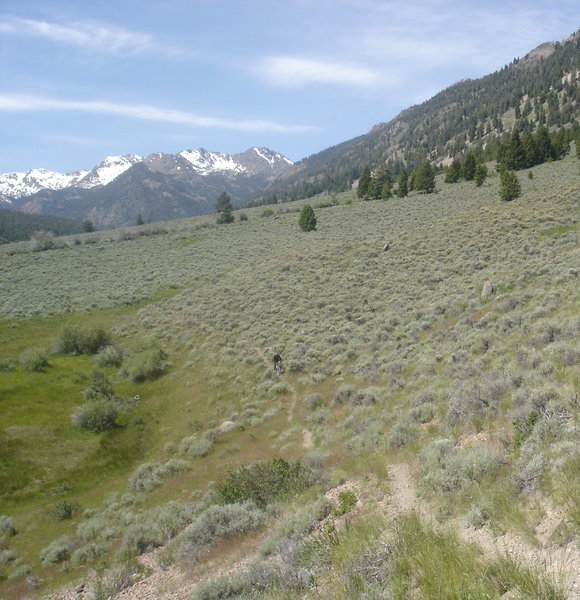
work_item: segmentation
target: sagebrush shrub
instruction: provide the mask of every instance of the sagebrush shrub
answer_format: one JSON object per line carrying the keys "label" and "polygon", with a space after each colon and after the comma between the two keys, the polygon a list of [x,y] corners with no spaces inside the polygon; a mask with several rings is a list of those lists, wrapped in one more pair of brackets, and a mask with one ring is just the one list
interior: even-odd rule
{"label": "sagebrush shrub", "polygon": [[3,536],[10,537],[16,534],[16,530],[14,525],[14,521],[13,517],[6,515],[0,515],[0,535]]}
{"label": "sagebrush shrub", "polygon": [[475,482],[481,481],[484,477],[494,472],[501,466],[507,463],[507,458],[499,452],[488,447],[480,446],[475,446],[464,448],[455,447],[449,439],[438,439],[426,446],[420,454],[420,462],[421,484],[424,489],[445,492],[459,490]]}
{"label": "sagebrush shrub", "polygon": [[240,534],[259,527],[265,523],[266,513],[252,501],[245,502],[220,505],[211,505],[195,519],[184,535],[184,539],[181,546],[180,554],[182,558],[194,558],[202,549],[215,542],[230,536]]}
{"label": "sagebrush shrub", "polygon": [[166,360],[167,356],[163,350],[155,345],[154,345],[131,354],[126,359],[124,363],[124,371],[130,380],[137,383],[155,379],[159,377],[165,372],[168,367]]}
{"label": "sagebrush shrub", "polygon": [[34,348],[29,348],[20,355],[20,362],[26,371],[31,372],[39,372],[44,370],[48,365],[48,361],[46,353],[42,350]]}
{"label": "sagebrush shrub", "polygon": [[110,344],[100,348],[96,357],[96,362],[98,366],[102,368],[107,367],[118,367],[122,364],[123,358],[123,351],[116,346]]}
{"label": "sagebrush shrub", "polygon": [[70,535],[65,535],[56,539],[52,542],[40,552],[40,558],[42,565],[46,567],[55,564],[69,560],[71,556],[71,552],[78,546],[78,541]]}
{"label": "sagebrush shrub", "polygon": [[201,438],[194,435],[185,438],[181,440],[179,448],[180,452],[195,457],[203,457],[208,455],[211,451],[214,444],[213,440],[205,437]]}

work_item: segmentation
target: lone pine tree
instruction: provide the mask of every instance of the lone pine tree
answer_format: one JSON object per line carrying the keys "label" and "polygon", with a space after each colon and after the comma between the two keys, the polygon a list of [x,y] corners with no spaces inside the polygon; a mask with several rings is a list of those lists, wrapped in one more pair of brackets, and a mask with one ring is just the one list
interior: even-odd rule
{"label": "lone pine tree", "polygon": [[218,224],[223,224],[232,223],[235,219],[233,213],[233,209],[231,203],[231,199],[229,195],[224,191],[218,198],[215,205],[215,209],[218,216],[217,221]]}
{"label": "lone pine tree", "polygon": [[310,204],[305,204],[302,209],[299,218],[299,225],[302,231],[306,232],[316,230],[317,220],[313,209]]}

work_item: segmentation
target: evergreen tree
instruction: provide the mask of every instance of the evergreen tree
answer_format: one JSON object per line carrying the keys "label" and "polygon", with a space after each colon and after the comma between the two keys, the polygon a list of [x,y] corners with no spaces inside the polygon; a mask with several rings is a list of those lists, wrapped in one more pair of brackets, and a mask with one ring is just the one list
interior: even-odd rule
{"label": "evergreen tree", "polygon": [[461,163],[457,158],[454,158],[451,164],[448,168],[446,173],[445,180],[446,183],[454,183],[458,182],[461,177],[462,172],[462,168]]}
{"label": "evergreen tree", "polygon": [[144,221],[142,216],[139,212],[136,218],[136,225],[139,226],[144,224]]}
{"label": "evergreen tree", "polygon": [[363,170],[359,179],[357,193],[358,198],[364,198],[369,194],[369,190],[371,182],[371,172],[370,167],[366,166],[363,169]]}
{"label": "evergreen tree", "polygon": [[527,133],[522,136],[522,144],[524,148],[525,154],[525,167],[528,168],[534,166],[543,162],[541,158],[539,148],[535,136],[530,133]]}
{"label": "evergreen tree", "polygon": [[466,156],[465,160],[462,167],[462,176],[466,181],[470,181],[474,179],[476,167],[477,165],[475,155],[473,152],[469,152]]}
{"label": "evergreen tree", "polygon": [[92,221],[88,219],[87,219],[82,222],[83,230],[85,232],[93,232],[95,231],[95,227]]}
{"label": "evergreen tree", "polygon": [[525,168],[526,159],[525,152],[517,127],[513,132],[510,138],[504,160],[505,167],[509,170],[516,170]]}
{"label": "evergreen tree", "polygon": [[232,223],[235,219],[231,202],[231,198],[226,192],[222,192],[218,198],[215,205],[215,209],[217,214],[217,224],[225,224]]}
{"label": "evergreen tree", "polygon": [[538,151],[538,157],[540,158],[540,162],[544,162],[546,161],[555,159],[556,155],[555,150],[552,144],[548,131],[544,125],[538,127],[535,138]]}
{"label": "evergreen tree", "polygon": [[479,163],[476,168],[474,177],[476,186],[479,187],[483,184],[488,174],[488,170],[485,164]]}
{"label": "evergreen tree", "polygon": [[500,199],[503,201],[508,202],[513,200],[521,195],[521,187],[518,179],[514,171],[507,169],[503,169],[500,173]]}
{"label": "evergreen tree", "polygon": [[317,220],[313,209],[310,204],[305,204],[302,209],[300,213],[299,220],[299,225],[301,230],[306,232],[316,230]]}
{"label": "evergreen tree", "polygon": [[397,196],[401,198],[408,196],[408,175],[406,170],[404,167],[400,170],[398,182]]}
{"label": "evergreen tree", "polygon": [[387,167],[383,163],[377,170],[376,174],[371,179],[369,187],[369,195],[374,199],[386,199],[391,197],[392,181],[391,175]]}
{"label": "evergreen tree", "polygon": [[414,175],[414,189],[421,192],[421,191],[428,194],[433,192],[435,189],[435,174],[430,162],[425,160],[415,171]]}

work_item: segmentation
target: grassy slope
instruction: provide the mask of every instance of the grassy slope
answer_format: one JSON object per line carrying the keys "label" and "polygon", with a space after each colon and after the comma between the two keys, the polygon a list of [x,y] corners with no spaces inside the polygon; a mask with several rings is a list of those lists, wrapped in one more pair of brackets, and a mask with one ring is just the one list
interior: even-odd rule
{"label": "grassy slope", "polygon": [[[334,479],[373,472],[383,478],[388,462],[411,460],[435,438],[448,438],[452,444],[479,433],[491,449],[502,454],[504,463],[496,469],[490,456],[478,456],[486,475],[472,478],[459,462],[439,468],[430,454],[423,459],[433,477],[423,476],[419,482],[443,519],[486,505],[494,526],[530,530],[531,508],[544,494],[567,510],[572,529],[578,526],[578,507],[570,491],[578,474],[578,457],[569,451],[577,438],[578,351],[573,342],[578,333],[578,161],[571,158],[535,168],[533,181],[519,173],[525,195],[511,204],[499,204],[496,177],[477,190],[471,183],[441,184],[439,194],[382,202],[358,202],[317,210],[318,232],[299,232],[296,214],[282,214],[278,220],[259,217],[259,209],[246,211],[250,220],[216,228],[199,228],[195,219],[168,223],[164,235],[108,240],[35,254],[20,253],[21,246],[7,246],[0,255],[2,321],[0,359],[16,361],[27,347],[49,348],[63,324],[78,321],[110,325],[119,344],[129,346],[140,338],[155,337],[169,354],[170,372],[157,381],[133,385],[109,369],[118,393],[130,397],[138,392],[144,400],[125,417],[125,427],[99,436],[75,429],[69,420],[94,365],[89,357],[51,356],[45,373],[25,373],[21,366],[0,374],[1,413],[0,428],[1,474],[12,489],[2,495],[0,513],[14,515],[19,533],[6,543],[36,572],[54,582],[84,572],[73,567],[69,576],[41,569],[37,553],[61,533],[73,533],[81,517],[58,523],[46,518],[47,511],[62,499],[80,503],[83,508],[99,509],[106,494],[127,489],[127,477],[141,461],[163,461],[178,450],[181,438],[206,431],[230,419],[244,426],[218,438],[208,457],[191,459],[191,467],[140,499],[143,508],[196,497],[231,466],[279,454],[288,457],[302,454],[302,430],[308,428]],[[547,387],[552,404],[543,408],[542,431],[535,432],[524,451],[514,446],[514,419],[529,410],[521,396]],[[286,387],[277,385],[264,363],[277,349],[289,370]],[[527,454],[539,454],[543,461],[523,494],[512,484],[514,473],[535,468]],[[348,384],[367,395],[342,401],[336,391]],[[483,299],[479,293],[485,280],[492,280],[498,295]],[[7,594],[15,594],[19,580],[6,583]],[[467,485],[449,484],[460,477]]]}

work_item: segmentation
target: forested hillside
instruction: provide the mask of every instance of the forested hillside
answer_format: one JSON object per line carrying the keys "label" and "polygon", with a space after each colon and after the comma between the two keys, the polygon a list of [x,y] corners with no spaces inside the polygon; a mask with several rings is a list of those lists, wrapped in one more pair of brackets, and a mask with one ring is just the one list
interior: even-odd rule
{"label": "forested hillside", "polygon": [[30,215],[11,210],[0,208],[0,244],[8,242],[29,239],[33,233],[41,230],[45,231],[49,231],[56,235],[68,235],[87,231],[88,224],[84,224],[80,222],[62,218],[50,216]]}
{"label": "forested hillside", "polygon": [[460,81],[419,105],[406,109],[391,121],[377,125],[368,133],[313,155],[296,164],[294,169],[271,186],[256,202],[270,202],[273,193],[280,200],[301,198],[325,191],[347,191],[366,165],[375,168],[385,163],[395,177],[403,166],[410,172],[427,159],[435,165],[447,164],[455,157],[462,157],[470,151],[486,160],[495,159],[501,142],[505,143],[516,128],[522,134],[535,131],[538,126],[545,126],[551,130],[565,126],[572,129],[571,137],[578,138],[580,113],[580,31],[561,43],[546,43],[494,73],[478,79]]}

